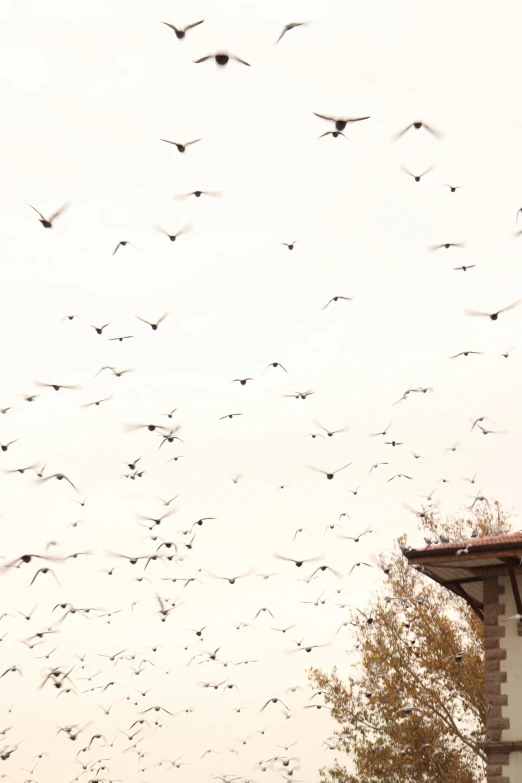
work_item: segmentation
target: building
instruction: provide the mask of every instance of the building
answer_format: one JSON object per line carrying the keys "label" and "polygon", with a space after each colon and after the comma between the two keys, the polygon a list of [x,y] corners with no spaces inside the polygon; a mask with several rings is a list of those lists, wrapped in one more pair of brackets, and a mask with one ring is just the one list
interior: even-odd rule
{"label": "building", "polygon": [[446,544],[438,544],[419,550],[405,550],[405,555],[410,565],[418,568],[427,576],[465,600],[484,623],[484,660],[487,713],[486,738],[483,746],[487,756],[487,783],[522,783],[522,533],[517,533]]}

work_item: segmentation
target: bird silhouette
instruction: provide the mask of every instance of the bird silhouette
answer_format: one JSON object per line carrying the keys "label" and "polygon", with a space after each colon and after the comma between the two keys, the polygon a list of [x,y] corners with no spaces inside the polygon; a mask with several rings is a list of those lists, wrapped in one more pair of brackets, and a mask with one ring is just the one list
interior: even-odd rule
{"label": "bird silhouette", "polygon": [[370,119],[370,116],[357,117],[353,118],[338,118],[313,112],[315,116],[328,121],[334,122],[336,131],[344,131],[344,130],[348,124],[365,120]]}
{"label": "bird silhouette", "polygon": [[226,66],[229,61],[233,60],[250,67],[250,63],[249,63],[235,55],[230,54],[226,52],[217,52],[217,53],[205,56],[193,61],[195,63],[201,63],[209,59],[214,59],[216,63],[220,66]]}
{"label": "bird silhouette", "polygon": [[187,31],[200,25],[206,20],[203,19],[185,26],[184,28],[179,28],[172,24],[173,23],[163,22],[165,25],[175,32],[175,34],[178,40],[184,39]]}
{"label": "bird silhouette", "polygon": [[454,359],[457,358],[461,356],[465,356],[466,357],[470,355],[481,355],[484,353],[480,351],[462,351],[450,357],[450,359]]}
{"label": "bird silhouette", "polygon": [[266,368],[264,372],[264,375],[270,367],[275,368],[281,368],[284,372],[288,374],[288,372],[283,365],[278,362],[271,362]]}
{"label": "bird silhouette", "polygon": [[415,182],[420,182],[423,177],[432,171],[434,167],[431,164],[426,170],[419,174],[414,174],[410,171],[404,166],[401,167],[403,172],[407,174],[414,179]]}
{"label": "bird silhouette", "polygon": [[169,314],[169,311],[167,311],[155,322],[151,322],[141,317],[136,315],[135,317],[142,322],[147,324],[151,327],[153,331],[157,331],[158,327],[162,322]]}
{"label": "bird silhouette", "polygon": [[309,469],[313,470],[313,471],[321,473],[325,475],[327,479],[331,480],[339,472],[350,466],[352,463],[350,462],[343,466],[332,472],[328,472],[314,467],[315,466],[309,466]]}
{"label": "bird silhouette", "polygon": [[441,132],[436,130],[431,126],[420,120],[416,120],[395,134],[392,138],[396,141],[403,137],[409,130],[413,128],[420,131],[421,127],[436,138],[440,139],[443,135]]}
{"label": "bird silhouette", "polygon": [[437,245],[431,245],[428,249],[432,252],[443,248],[447,250],[447,249],[452,248],[463,248],[466,246],[466,242],[461,242],[455,243],[450,242]]}
{"label": "bird silhouette", "polygon": [[199,138],[194,140],[182,143],[177,142],[165,139],[160,140],[164,142],[176,146],[177,150],[181,153],[185,153],[187,147],[202,140]]}
{"label": "bird silhouette", "polygon": [[283,29],[275,43],[277,45],[287,32],[300,26],[304,26],[308,24],[307,22],[291,22],[293,23],[286,24]]}
{"label": "bird silhouette", "polygon": [[338,296],[336,296],[332,297],[326,304],[322,306],[321,310],[326,310],[329,305],[334,302],[338,302],[339,300],[346,301],[353,301],[353,297],[336,295]]}
{"label": "bird silhouette", "polygon": [[132,243],[130,241],[126,240],[122,240],[118,242],[113,251],[112,253],[113,257],[119,249],[121,247],[125,247],[128,245],[134,247]]}
{"label": "bird silhouette", "polygon": [[177,238],[187,232],[191,229],[191,225],[187,224],[177,232],[172,234],[165,230],[165,229],[158,225],[155,226],[156,231],[165,234],[171,242],[175,242]]}
{"label": "bird silhouette", "polygon": [[349,138],[341,131],[333,130],[335,131],[327,131],[321,134],[318,138],[319,139],[323,138],[329,135],[330,135],[334,138],[338,138],[340,136],[347,139]]}
{"label": "bird silhouette", "polygon": [[302,391],[297,391],[290,394],[284,394],[281,396],[288,397],[289,397],[297,399],[305,399],[309,396],[315,393],[313,390],[309,389],[310,390]]}
{"label": "bird silhouette", "polygon": [[214,197],[220,195],[220,191],[214,191],[194,190],[194,191],[187,193],[175,196],[176,199],[183,199],[192,196],[199,198],[203,195]]}
{"label": "bird silhouette", "polygon": [[52,225],[53,221],[65,211],[70,206],[69,202],[65,202],[62,206],[48,217],[47,218],[33,206],[27,202],[26,202],[30,208],[34,210],[39,216],[39,220],[43,227],[49,229],[53,227]]}
{"label": "bird silhouette", "polygon": [[472,316],[484,316],[490,318],[490,320],[495,321],[498,319],[499,315],[512,309],[518,306],[522,300],[518,300],[504,308],[498,311],[492,313],[472,310],[467,309],[464,311],[465,315]]}

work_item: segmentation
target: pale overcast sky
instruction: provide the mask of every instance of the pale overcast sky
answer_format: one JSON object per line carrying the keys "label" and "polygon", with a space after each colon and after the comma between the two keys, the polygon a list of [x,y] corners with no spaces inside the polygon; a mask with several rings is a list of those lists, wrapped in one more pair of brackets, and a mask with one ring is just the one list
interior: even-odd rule
{"label": "pale overcast sky", "polygon": [[[325,711],[308,710],[306,667],[314,664],[348,673],[350,637],[342,604],[362,607],[381,579],[376,568],[351,568],[388,548],[403,531],[423,542],[405,502],[418,509],[432,489],[442,514],[462,511],[480,491],[516,514],[520,507],[522,306],[491,319],[465,317],[465,308],[494,312],[522,298],[522,237],[515,239],[517,210],[522,207],[521,106],[519,96],[520,2],[346,2],[342,0],[186,0],[0,0],[0,91],[1,99],[0,258],[2,349],[0,443],[16,440],[0,457],[3,471],[47,463],[42,475],[63,473],[79,487],[78,495],[64,480],[38,483],[36,473],[1,473],[2,553],[7,564],[26,552],[61,555],[89,550],[93,554],[56,564],[37,561],[2,573],[1,671],[19,665],[0,680],[0,705],[5,748],[23,742],[1,768],[16,783],[26,781],[36,753],[48,752],[29,777],[41,783],[97,779],[159,783],[180,774],[189,783],[225,773],[252,780],[280,780],[285,768],[276,763],[263,773],[255,763],[285,752],[275,747],[298,741],[291,751],[301,762],[292,779],[309,783],[333,756],[320,746],[336,727]],[[136,515],[159,516],[174,495],[177,511],[151,533],[178,544],[181,560],[131,566],[106,554],[146,555],[157,550]],[[156,432],[124,430],[132,422],[180,425],[178,441],[160,448]],[[163,727],[146,727],[129,743],[122,734],[154,704],[180,715],[151,712]],[[70,670],[75,692],[61,693],[43,680],[52,665]],[[319,136],[334,126],[313,114],[371,118],[348,126],[345,137]],[[83,771],[75,756],[96,733],[104,734],[79,761],[106,759],[107,770]],[[63,616],[59,602],[116,612],[110,623],[96,613]],[[250,66],[192,61],[224,49],[248,62]],[[26,201],[48,216],[68,201],[71,206],[45,231]],[[391,136],[418,119],[445,134],[440,138],[413,128],[396,142]],[[356,544],[324,530],[346,512],[341,524],[347,536],[373,530]],[[57,631],[32,650],[20,642],[50,627]],[[57,726],[90,724],[73,744]],[[322,557],[300,569],[273,556]],[[177,606],[163,625],[155,593]],[[199,140],[182,154],[159,139]],[[181,40],[163,22],[183,26],[204,19]],[[140,456],[141,479],[126,480],[127,464]],[[303,583],[320,563],[340,571]],[[160,760],[181,757],[187,767],[167,773]],[[38,388],[34,382],[81,385],[79,391]],[[189,551],[184,532],[207,515]],[[219,191],[219,197],[176,198],[196,189]],[[136,658],[115,663],[96,655],[123,651]],[[484,435],[469,421],[484,415],[486,428],[507,433]],[[197,683],[224,681],[239,687],[216,692]],[[332,645],[306,654],[292,640]],[[288,720],[278,703],[259,711],[271,696],[281,698],[292,712]],[[307,466],[332,471],[352,462],[331,481]],[[434,387],[396,404],[407,388]],[[154,225],[173,233],[191,225],[173,244]],[[290,31],[274,45],[285,23],[309,22]],[[209,575],[234,576],[253,571],[233,585]],[[466,246],[427,252],[430,245],[449,242]],[[312,439],[319,423],[338,434]],[[188,587],[161,579],[198,576]],[[124,750],[141,738],[142,759]],[[155,332],[134,316],[154,322],[170,311]],[[315,393],[304,400],[281,396],[310,389]],[[219,647],[218,663],[197,656]],[[38,568],[48,565],[57,575],[41,574],[28,586]],[[419,174],[433,168],[418,184],[401,169]],[[369,438],[392,422],[387,438]],[[116,377],[104,365],[133,372]],[[333,296],[354,297],[323,308]],[[88,326],[110,323],[101,336]],[[116,681],[107,691],[81,692]],[[460,351],[484,352],[450,361]],[[97,408],[81,405],[111,396]],[[190,630],[206,626],[202,641]],[[285,636],[272,630],[296,624]],[[252,376],[245,386],[231,381]]]}

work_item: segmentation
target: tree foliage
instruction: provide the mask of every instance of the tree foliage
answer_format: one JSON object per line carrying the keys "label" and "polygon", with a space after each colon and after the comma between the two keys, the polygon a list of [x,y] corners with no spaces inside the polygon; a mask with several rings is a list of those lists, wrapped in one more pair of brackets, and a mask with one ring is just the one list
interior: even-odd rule
{"label": "tree foliage", "polygon": [[[418,783],[477,783],[484,780],[485,755],[481,745],[485,737],[486,705],[483,672],[483,624],[464,601],[408,565],[400,550],[406,546],[406,537],[401,537],[394,555],[378,555],[378,564],[387,578],[362,613],[354,607],[349,618],[354,638],[354,658],[349,676],[341,677],[336,668],[329,674],[315,668],[309,671],[310,681],[320,690],[339,726],[334,747],[347,753],[355,772],[350,772],[336,759],[333,767],[321,769],[321,778],[328,783],[402,783],[409,780]],[[509,521],[499,505],[482,502],[467,517],[458,516],[441,521],[430,513],[420,521],[431,539],[457,541],[510,531]]]}

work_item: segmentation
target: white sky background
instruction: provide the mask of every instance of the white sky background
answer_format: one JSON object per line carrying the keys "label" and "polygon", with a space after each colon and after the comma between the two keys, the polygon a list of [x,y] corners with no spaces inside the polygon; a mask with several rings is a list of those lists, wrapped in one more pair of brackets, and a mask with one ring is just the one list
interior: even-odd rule
{"label": "white sky background", "polygon": [[[100,731],[115,748],[94,746],[87,758],[111,758],[100,778],[159,783],[168,775],[156,762],[182,755],[188,766],[173,772],[192,782],[223,773],[280,781],[278,766],[262,774],[254,763],[280,753],[275,745],[297,741],[298,780],[311,781],[327,758],[319,744],[335,727],[326,713],[303,709],[308,693],[285,694],[287,686],[306,685],[306,665],[347,668],[350,639],[344,629],[326,649],[287,657],[288,636],[315,644],[330,640],[347,615],[336,603],[362,605],[379,578],[377,571],[352,567],[408,531],[421,541],[404,501],[417,508],[442,476],[436,495],[443,513],[457,512],[479,488],[516,513],[521,502],[517,468],[521,433],[520,308],[492,320],[464,318],[464,307],[494,311],[521,297],[521,240],[514,239],[516,211],[521,205],[519,54],[520,4],[384,2],[180,2],[0,1],[1,150],[0,223],[2,362],[0,405],[13,407],[0,421],[0,442],[21,438],[0,459],[3,469],[46,462],[48,472],[64,471],[90,497],[84,509],[72,502],[75,493],[62,481],[38,486],[29,474],[2,475],[1,481],[2,551],[8,560],[57,540],[59,554],[92,549],[97,555],[56,566],[60,587],[43,575],[29,589],[34,563],[2,577],[1,669],[18,663],[24,672],[0,679],[0,704],[13,707],[0,726],[11,726],[4,743],[25,741],[0,770],[23,783],[35,753],[50,752],[31,776],[39,782],[72,780],[81,771],[74,754]],[[156,549],[134,515],[163,513],[159,500],[179,493],[179,511],[154,532],[174,541],[201,516],[210,516],[181,564],[150,563],[147,582],[129,582],[143,568],[107,558],[104,549],[140,555]],[[105,694],[61,695],[47,685],[37,692],[48,661],[34,659],[57,646],[51,664],[76,666],[73,679],[98,672],[93,684],[122,683]],[[168,728],[142,734],[145,757],[139,764],[122,734],[142,710],[157,703],[173,712],[194,706],[197,713],[159,720]],[[30,651],[19,642],[59,618],[55,603],[124,610],[110,622],[69,616],[51,641]],[[123,433],[122,422],[162,422],[161,414],[173,408],[185,445],[164,446],[150,432]],[[312,572],[273,559],[273,552],[305,557],[321,554],[344,578],[323,575],[307,585],[294,579]],[[252,576],[231,586],[204,575],[184,590],[161,576],[193,576],[199,568],[230,576],[252,569],[279,574],[268,582]],[[114,666],[96,655],[124,648],[158,663],[134,677],[126,661]],[[346,129],[347,138],[317,137],[332,127],[312,112],[342,116],[371,115],[371,119]],[[259,660],[250,666],[185,665],[197,651],[219,647],[222,661]],[[354,535],[370,525],[374,532],[355,544],[323,532],[343,511],[351,515],[344,529]],[[442,141],[414,129],[395,144],[390,136],[417,118],[446,133]],[[191,62],[225,47],[253,66]],[[45,232],[24,199],[48,214],[69,200],[72,206]],[[155,591],[182,603],[163,625],[156,613]],[[483,437],[468,421],[482,414],[508,435]],[[198,689],[198,680],[237,682],[240,694]],[[220,198],[178,201],[172,196],[200,188],[223,191]],[[314,418],[333,430],[350,424],[350,432],[312,441]],[[93,721],[74,745],[55,726]],[[367,436],[394,421],[389,436],[405,443],[395,449]],[[142,480],[124,481],[125,462],[142,455]],[[206,19],[181,42],[161,21],[182,25]],[[32,381],[82,384],[82,391],[41,391]],[[152,228],[157,222],[173,233],[188,222],[194,227],[173,244]],[[237,632],[231,623],[250,620],[262,605],[275,614]],[[102,337],[79,321],[60,323],[71,312],[96,325],[112,321]],[[159,138],[201,139],[183,155]],[[434,386],[434,394],[414,395],[392,407],[409,386]],[[272,696],[282,697],[294,715],[286,721],[278,705],[258,710]],[[427,253],[428,244],[467,241],[467,248]],[[95,373],[105,364],[136,370],[121,378]],[[132,687],[153,690],[135,706],[122,699]],[[170,314],[155,333],[133,316],[157,319],[169,308]],[[310,26],[292,30],[274,47],[284,23],[309,20]],[[416,172],[436,166],[418,185],[401,171],[401,164]],[[330,482],[306,465],[332,470],[354,461]],[[307,401],[282,398],[281,393],[314,388]],[[340,586],[320,607],[299,604]],[[354,296],[354,301],[320,309],[334,295]],[[111,394],[115,399],[98,409],[79,406]],[[485,355],[448,360],[460,350],[482,350]],[[185,629],[209,625],[203,643]],[[11,614],[39,606],[30,622]],[[285,638],[269,628],[297,624]],[[256,379],[244,388],[230,381],[246,375]],[[136,245],[110,254],[122,238]],[[73,655],[89,652],[84,672]],[[262,374],[272,360],[288,368]],[[109,718],[96,705],[117,703]],[[124,343],[106,341],[123,333],[135,336]],[[18,395],[42,393],[31,406]],[[386,482],[399,471],[415,479]],[[452,271],[459,264],[478,265],[466,273]],[[223,754],[198,760],[207,747]],[[228,412],[244,413],[236,420],[218,420]],[[479,471],[474,487],[460,479]],[[454,454],[443,451],[458,440],[463,446]],[[298,526],[311,532],[291,542]],[[372,463],[390,462],[367,477]],[[464,185],[453,195],[442,183]],[[279,243],[299,240],[292,253]],[[506,361],[499,353],[519,346]],[[112,578],[99,572],[116,564]],[[347,491],[363,484],[356,498]]]}

